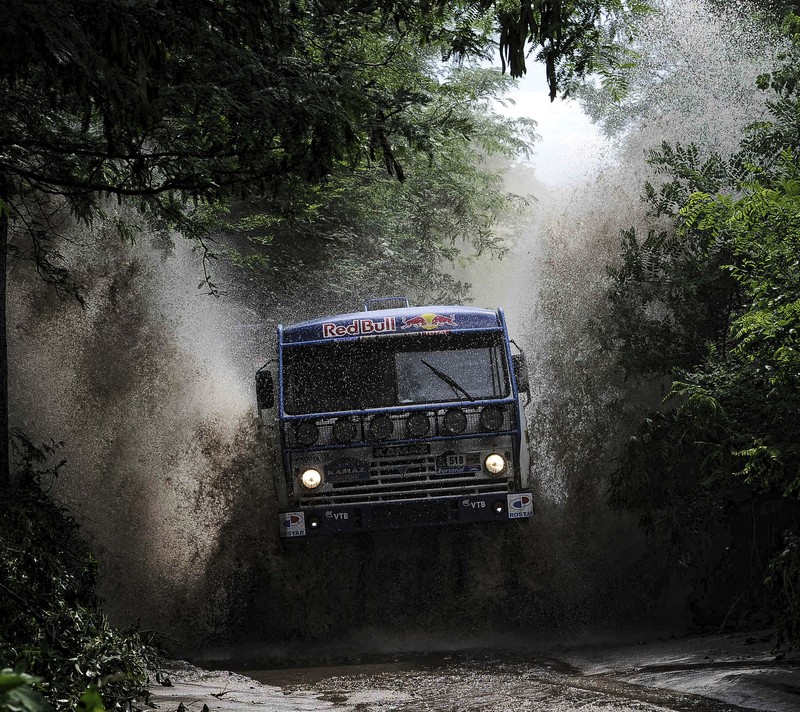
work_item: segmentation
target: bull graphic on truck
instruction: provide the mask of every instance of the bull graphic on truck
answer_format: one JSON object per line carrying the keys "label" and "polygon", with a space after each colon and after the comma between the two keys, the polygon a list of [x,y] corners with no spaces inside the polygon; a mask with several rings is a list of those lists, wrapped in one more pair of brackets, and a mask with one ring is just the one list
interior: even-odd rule
{"label": "bull graphic on truck", "polygon": [[426,313],[420,315],[404,318],[401,328],[403,329],[420,328],[424,330],[430,330],[446,328],[453,328],[457,326],[455,315],[447,315],[432,313]]}
{"label": "bull graphic on truck", "polygon": [[533,515],[528,435],[521,396],[530,392],[524,353],[513,353],[503,312],[459,306],[411,307],[403,296],[369,300],[363,312],[332,316],[277,328],[277,381],[266,365],[256,373],[257,402],[262,419],[277,405],[276,429],[284,468],[275,475],[281,536],[289,538],[429,525],[526,519]]}

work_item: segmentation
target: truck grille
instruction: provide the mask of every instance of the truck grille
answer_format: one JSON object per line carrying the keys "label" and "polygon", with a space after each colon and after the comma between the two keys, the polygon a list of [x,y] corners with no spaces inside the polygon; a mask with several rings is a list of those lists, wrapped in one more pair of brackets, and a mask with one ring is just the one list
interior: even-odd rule
{"label": "truck grille", "polygon": [[435,458],[431,456],[409,457],[375,460],[370,464],[370,478],[366,480],[332,483],[326,491],[305,494],[300,501],[301,506],[309,506],[331,504],[349,504],[418,498],[431,498],[473,494],[502,493],[510,491],[508,480],[487,477],[483,472],[443,476],[437,474]]}

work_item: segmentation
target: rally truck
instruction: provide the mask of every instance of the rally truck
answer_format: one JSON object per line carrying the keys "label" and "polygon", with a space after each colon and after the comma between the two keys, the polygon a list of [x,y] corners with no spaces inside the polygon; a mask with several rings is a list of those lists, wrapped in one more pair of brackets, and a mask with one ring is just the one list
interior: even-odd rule
{"label": "rally truck", "polygon": [[271,419],[279,438],[283,469],[275,475],[281,537],[294,538],[418,526],[527,519],[533,512],[527,430],[521,394],[530,391],[524,355],[508,337],[504,312],[460,306],[411,306],[404,296],[368,300],[363,311],[326,317],[277,328],[277,385],[269,364],[256,372],[256,396],[262,419],[277,405],[277,417]]}

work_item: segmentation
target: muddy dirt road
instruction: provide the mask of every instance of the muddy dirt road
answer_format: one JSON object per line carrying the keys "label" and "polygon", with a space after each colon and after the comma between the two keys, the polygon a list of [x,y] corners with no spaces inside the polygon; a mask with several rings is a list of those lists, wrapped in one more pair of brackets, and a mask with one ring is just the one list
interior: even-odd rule
{"label": "muddy dirt road", "polygon": [[588,644],[551,650],[549,655],[516,649],[502,652],[470,651],[376,656],[347,663],[276,668],[228,660],[237,673],[178,666],[173,675],[173,687],[154,689],[156,703],[163,709],[175,710],[182,701],[186,709],[201,711],[203,704],[219,712],[259,709],[287,712],[318,710],[350,712],[494,712],[517,711],[556,712],[701,710],[711,712],[746,710],[800,711],[800,655],[774,655],[769,636],[703,636],[699,637],[620,644]]}

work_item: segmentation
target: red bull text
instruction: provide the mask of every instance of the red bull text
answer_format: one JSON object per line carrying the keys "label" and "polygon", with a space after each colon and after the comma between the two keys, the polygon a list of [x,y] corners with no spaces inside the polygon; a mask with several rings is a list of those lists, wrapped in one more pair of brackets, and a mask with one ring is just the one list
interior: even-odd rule
{"label": "red bull text", "polygon": [[387,333],[396,331],[396,317],[388,317],[380,321],[376,321],[369,319],[357,319],[349,324],[323,323],[322,328],[323,338],[332,338],[350,336],[370,335],[375,334]]}

